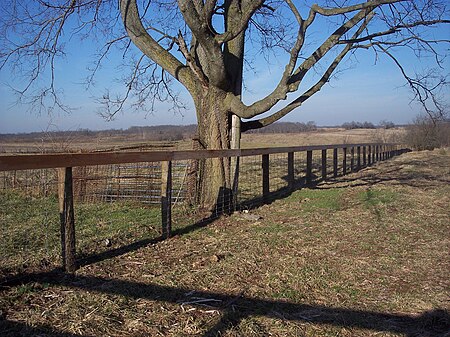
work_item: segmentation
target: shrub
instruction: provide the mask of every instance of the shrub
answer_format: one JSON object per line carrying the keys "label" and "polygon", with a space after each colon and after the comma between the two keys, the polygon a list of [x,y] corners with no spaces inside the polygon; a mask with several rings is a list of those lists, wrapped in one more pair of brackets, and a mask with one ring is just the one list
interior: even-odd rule
{"label": "shrub", "polygon": [[342,124],[342,127],[348,130],[351,129],[375,129],[375,125],[373,123],[365,121],[366,122],[357,122],[354,121],[350,122],[346,122]]}
{"label": "shrub", "polygon": [[384,120],[380,121],[379,126],[380,127],[386,129],[388,129],[395,128],[395,124],[391,121]]}
{"label": "shrub", "polygon": [[405,136],[405,142],[412,148],[416,150],[431,150],[435,148],[450,146],[450,121],[446,120],[436,120],[428,116],[418,116],[413,122],[413,124],[409,125]]}

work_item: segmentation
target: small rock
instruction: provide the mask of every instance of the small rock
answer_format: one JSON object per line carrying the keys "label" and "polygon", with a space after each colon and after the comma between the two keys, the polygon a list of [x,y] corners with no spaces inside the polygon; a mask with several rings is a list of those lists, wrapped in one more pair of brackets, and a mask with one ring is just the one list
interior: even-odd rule
{"label": "small rock", "polygon": [[110,239],[106,239],[105,238],[104,243],[106,247],[110,247],[112,244],[112,243]]}
{"label": "small rock", "polygon": [[219,256],[214,254],[214,256],[213,254],[210,258],[210,262],[219,262],[220,259]]}
{"label": "small rock", "polygon": [[247,220],[254,221],[256,221],[262,219],[262,217],[258,215],[254,214],[247,213],[243,213],[242,212],[241,217]]}

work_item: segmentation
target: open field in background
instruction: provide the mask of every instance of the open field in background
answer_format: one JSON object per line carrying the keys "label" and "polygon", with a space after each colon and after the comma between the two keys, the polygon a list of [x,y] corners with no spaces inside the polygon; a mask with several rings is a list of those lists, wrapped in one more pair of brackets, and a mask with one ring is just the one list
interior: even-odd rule
{"label": "open field in background", "polygon": [[4,141],[0,142],[0,155],[12,153],[34,153],[57,152],[84,152],[99,151],[103,152],[108,151],[140,151],[138,150],[154,151],[187,150],[192,148],[191,141],[164,141],[138,142],[133,140],[119,139],[111,138],[77,139],[50,141],[46,140],[42,143],[34,141]]}
{"label": "open field in background", "polygon": [[[27,268],[27,261],[22,261],[21,272],[27,275],[22,281],[7,284],[0,278],[0,330],[3,336],[97,336],[366,336],[448,336],[450,325],[449,309],[450,181],[450,151],[440,150],[408,153],[343,177],[296,191],[288,197],[245,213],[235,213],[206,225],[190,227],[169,240],[156,243],[144,240],[154,229],[155,216],[148,208],[132,203],[121,203],[75,207],[80,222],[78,231],[85,234],[80,245],[88,253],[111,239],[115,255],[86,262],[72,277],[52,271],[53,263],[43,260],[38,269]],[[57,235],[58,219],[46,218],[39,210],[42,200],[11,193],[1,197],[0,220],[6,225],[8,236],[1,235],[0,254],[14,265],[14,240],[25,238],[34,244],[33,228],[38,222],[56,227],[53,232]],[[2,265],[2,275],[12,274],[6,265]],[[121,252],[117,245],[126,244],[130,248]],[[47,197],[46,202],[57,205],[53,199]],[[133,238],[143,239],[133,246]]]}
{"label": "open field in background", "polygon": [[316,131],[287,134],[242,134],[242,148],[265,147],[300,146],[307,145],[321,145],[336,144],[355,143],[384,142],[401,142],[406,131],[404,128],[384,129],[360,129],[346,130],[342,128],[321,128]]}
{"label": "open field in background", "polygon": [[[143,150],[147,151],[164,150],[187,150],[192,149],[191,135],[183,135],[184,139],[171,141],[150,141],[136,135],[128,137],[109,133],[101,136],[90,136],[86,135],[78,137],[71,136],[59,137],[50,135],[29,139],[23,139],[19,137],[12,139],[0,138],[0,154],[19,152],[63,152],[96,151]],[[381,129],[360,129],[346,130],[342,128],[320,128],[316,131],[286,134],[242,134],[242,148],[293,146],[339,144],[346,143],[385,142],[401,142],[405,133],[405,128]]]}

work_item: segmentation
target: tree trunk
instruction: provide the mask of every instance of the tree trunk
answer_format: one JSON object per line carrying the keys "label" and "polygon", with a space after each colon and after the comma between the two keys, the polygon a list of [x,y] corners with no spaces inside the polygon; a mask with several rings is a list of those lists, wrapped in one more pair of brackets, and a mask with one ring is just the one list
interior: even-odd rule
{"label": "tree trunk", "polygon": [[[196,98],[195,102],[198,121],[198,133],[199,141],[202,147],[209,150],[218,149],[230,149],[229,128],[229,121],[230,115],[223,105],[224,93],[213,88],[209,88]],[[217,214],[230,212],[233,208],[232,201],[232,178],[230,169],[231,165],[230,158],[214,158],[202,161],[199,170],[199,202],[201,207],[214,212]]]}

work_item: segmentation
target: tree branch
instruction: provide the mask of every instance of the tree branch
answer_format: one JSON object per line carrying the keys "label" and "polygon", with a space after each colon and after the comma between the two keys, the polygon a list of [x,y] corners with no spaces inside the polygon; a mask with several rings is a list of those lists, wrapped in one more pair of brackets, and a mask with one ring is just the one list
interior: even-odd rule
{"label": "tree branch", "polygon": [[[440,116],[444,116],[446,112],[443,104],[442,104],[437,96],[437,90],[444,85],[448,85],[449,83],[446,78],[442,75],[438,77],[437,82],[433,84],[429,83],[429,80],[436,77],[434,74],[429,73],[423,76],[419,76],[416,78],[409,76],[397,58],[385,48],[378,44],[377,47],[393,61],[400,71],[414,95],[414,97],[422,106],[427,114],[431,117],[436,115]],[[427,105],[430,100],[437,110],[435,111]]]}
{"label": "tree branch", "polygon": [[438,24],[449,24],[450,20],[433,20],[431,21],[420,21],[409,24],[400,24],[393,27],[389,29],[384,31],[371,34],[363,37],[359,37],[353,40],[340,40],[338,44],[358,43],[371,40],[378,37],[389,35],[396,33],[404,29],[408,29],[421,26],[430,26]]}
{"label": "tree branch", "polygon": [[[253,121],[244,122],[241,127],[243,131],[260,128],[271,124],[277,121],[302,104],[312,96],[318,92],[327,83],[334,72],[343,59],[352,48],[352,44],[348,44],[338,55],[333,61],[319,80],[303,94],[283,108],[267,117]],[[374,16],[373,11],[366,16],[364,21],[355,33],[354,32],[353,38],[355,38],[363,32]]]}
{"label": "tree branch", "polygon": [[[285,69],[283,76],[277,87],[267,96],[247,107],[240,99],[230,94],[226,98],[232,112],[242,118],[248,119],[268,111],[280,101],[287,98],[287,93],[296,91],[307,72],[335,46],[338,44],[340,38],[346,33],[369,15],[370,10],[365,7],[340,27],[309,57],[302,63],[292,75],[290,75],[297,58],[298,52],[302,44],[305,28],[301,27],[299,31],[298,37],[295,45],[291,52],[291,57],[289,62]],[[310,22],[304,24],[312,24],[311,20]]]}
{"label": "tree branch", "polygon": [[181,12],[186,23],[202,48],[208,56],[207,76],[209,83],[219,88],[227,88],[227,79],[221,46],[217,42],[214,37],[214,32],[210,29],[210,25],[203,13],[203,10],[201,13],[197,12],[196,7],[192,1],[193,0],[177,0]]}
{"label": "tree branch", "polygon": [[223,33],[215,36],[215,39],[218,44],[222,44],[231,40],[235,38],[246,29],[250,20],[253,15],[258,9],[262,7],[264,0],[253,0],[243,6],[244,10],[242,11],[238,22],[234,22],[233,26],[231,27]]}
{"label": "tree branch", "polygon": [[148,34],[141,21],[135,0],[120,0],[120,9],[124,26],[130,38],[133,42],[142,52],[159,65],[185,86],[189,90],[194,90],[193,83],[193,75],[190,69],[184,65],[176,58],[166,50]]}

